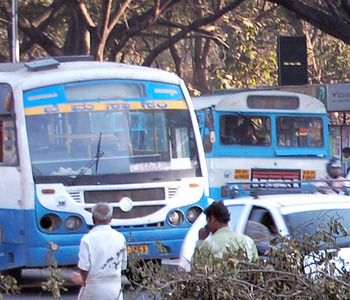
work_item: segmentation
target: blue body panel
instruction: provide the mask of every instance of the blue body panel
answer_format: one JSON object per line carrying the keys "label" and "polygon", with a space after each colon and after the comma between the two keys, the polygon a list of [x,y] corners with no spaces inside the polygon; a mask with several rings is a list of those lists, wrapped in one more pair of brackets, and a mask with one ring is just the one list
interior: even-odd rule
{"label": "blue body panel", "polygon": [[[81,239],[84,234],[88,233],[88,227],[85,223],[82,228],[76,233],[61,233],[57,233],[41,232],[37,224],[37,214],[41,215],[48,212],[59,214],[62,219],[71,214],[67,213],[48,211],[38,204],[38,209],[37,213],[33,210],[22,210],[4,209],[0,210],[0,224],[3,234],[3,239],[0,245],[0,271],[15,268],[46,267],[52,263],[52,257],[57,261],[59,266],[66,265],[76,265],[78,261],[79,244]],[[179,226],[175,227],[170,225],[165,222],[163,226],[157,227],[149,227],[145,226],[133,227],[120,227],[115,229],[124,235],[127,241],[127,245],[148,245],[149,253],[141,255],[143,259],[147,259],[178,258],[183,240],[191,224],[185,221]],[[49,243],[54,243],[59,246],[58,251],[52,252],[49,248]],[[207,197],[203,197],[197,204],[201,207],[205,206],[207,202]],[[158,244],[160,244],[167,249],[168,253],[163,253]],[[182,207],[181,210],[186,214],[188,207]]]}

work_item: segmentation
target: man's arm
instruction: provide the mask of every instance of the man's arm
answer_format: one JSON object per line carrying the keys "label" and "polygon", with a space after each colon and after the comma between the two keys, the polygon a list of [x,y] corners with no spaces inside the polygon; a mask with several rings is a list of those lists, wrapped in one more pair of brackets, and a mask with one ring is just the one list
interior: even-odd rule
{"label": "man's arm", "polygon": [[89,273],[90,267],[91,267],[90,262],[90,253],[88,244],[82,239],[81,243],[80,244],[79,252],[78,257],[79,255],[78,266],[79,272],[81,276],[82,281],[82,285],[85,286],[86,284],[86,280]]}
{"label": "man's arm", "polygon": [[89,271],[85,271],[81,269],[79,269],[81,277],[82,277],[82,283],[83,281],[82,285],[84,286],[86,285],[86,281]]}
{"label": "man's arm", "polygon": [[122,262],[121,269],[121,270],[125,270],[127,267],[127,250],[126,241],[125,243],[122,255],[122,259],[121,264]]}

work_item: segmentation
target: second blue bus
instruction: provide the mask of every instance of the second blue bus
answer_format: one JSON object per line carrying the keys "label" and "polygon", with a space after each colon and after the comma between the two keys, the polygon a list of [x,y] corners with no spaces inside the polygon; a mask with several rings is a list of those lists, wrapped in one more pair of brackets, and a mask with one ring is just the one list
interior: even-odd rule
{"label": "second blue bus", "polygon": [[193,103],[197,113],[205,151],[210,183],[210,196],[214,199],[220,199],[231,198],[244,195],[253,188],[273,188],[278,187],[295,188],[303,186],[302,182],[315,180],[326,176],[326,164],[330,158],[328,125],[329,121],[325,106],[317,99],[306,95],[288,92],[274,91],[253,90],[243,92],[218,94],[205,96],[193,97]]}

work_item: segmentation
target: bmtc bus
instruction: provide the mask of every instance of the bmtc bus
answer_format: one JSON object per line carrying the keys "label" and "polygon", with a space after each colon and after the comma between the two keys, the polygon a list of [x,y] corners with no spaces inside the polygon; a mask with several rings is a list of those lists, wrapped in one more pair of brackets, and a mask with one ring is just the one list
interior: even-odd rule
{"label": "bmtc bus", "polygon": [[177,258],[184,237],[190,226],[208,203],[209,188],[204,154],[196,117],[190,97],[183,81],[172,73],[155,69],[108,62],[80,61],[69,61],[50,58],[26,63],[0,65],[0,270],[19,270],[25,268],[46,266],[50,257],[55,259],[59,266],[77,264],[80,239],[93,225],[91,207],[98,202],[109,202],[113,207],[112,227],[125,235],[127,241],[128,253],[137,252],[145,259]]}
{"label": "bmtc bus", "polygon": [[210,185],[210,196],[214,199],[220,199],[231,198],[246,194],[253,188],[297,188],[310,185],[302,182],[309,181],[325,176],[326,172],[326,164],[330,158],[328,124],[328,119],[325,107],[318,99],[306,95],[287,92],[273,91],[261,91],[255,90],[195,97],[192,98],[195,109],[197,113],[205,151]]}

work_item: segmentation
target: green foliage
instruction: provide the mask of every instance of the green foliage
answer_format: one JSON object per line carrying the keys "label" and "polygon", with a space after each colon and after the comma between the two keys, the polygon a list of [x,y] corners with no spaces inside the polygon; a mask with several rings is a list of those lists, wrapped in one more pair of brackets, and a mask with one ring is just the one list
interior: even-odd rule
{"label": "green foliage", "polygon": [[[81,1],[28,0],[19,2],[19,14],[20,20],[19,37],[21,60],[25,61],[44,56],[79,55],[90,54],[101,60],[117,61],[139,65],[143,64],[175,72],[185,80],[193,94],[207,93],[215,89],[228,88],[243,88],[261,86],[276,86],[278,82],[277,52],[277,36],[307,35],[309,83],[318,83],[342,82],[347,80],[350,63],[348,45],[324,33],[296,17],[296,15],[268,1],[245,0],[216,20],[206,21],[215,15],[221,9],[235,1],[212,1],[206,0],[186,1],[182,0],[160,1],[161,6],[167,4],[160,11],[157,5],[158,1],[151,0],[139,1],[131,1],[122,12],[118,12],[122,2],[113,0],[110,6],[101,0]],[[10,43],[11,23],[11,15],[6,8],[11,6],[11,0],[3,0],[0,4],[0,61],[10,61],[11,49]],[[338,21],[348,22],[349,17],[338,10],[339,18],[334,16],[334,24],[329,24],[328,29],[335,28]],[[326,1],[315,1],[314,7],[322,11],[327,11]],[[339,4],[332,5],[333,9],[340,9]],[[182,36],[174,41],[177,35]]]}
{"label": "green foliage", "polygon": [[10,294],[16,294],[20,293],[20,289],[17,283],[17,281],[14,277],[7,275],[7,276],[0,274],[0,300],[4,300],[3,293]]}
{"label": "green foliage", "polygon": [[[54,299],[61,299],[61,291],[68,291],[64,286],[65,281],[62,276],[61,270],[58,267],[57,262],[54,258],[51,253],[48,253],[47,257],[51,264],[48,268],[50,275],[47,281],[42,284],[42,289],[51,293]],[[20,294],[20,287],[19,287],[16,279],[12,276],[7,275],[7,276],[0,274],[0,300],[4,300],[3,293],[10,294]]]}
{"label": "green foliage", "polygon": [[61,299],[61,290],[66,291],[68,290],[64,287],[64,285],[65,281],[62,276],[61,270],[58,268],[56,259],[54,260],[52,265],[49,266],[48,269],[50,272],[50,276],[47,281],[47,282],[43,283],[42,288],[44,291],[48,291],[52,293],[54,299]]}
{"label": "green foliage", "polygon": [[[324,300],[329,299],[350,299],[349,273],[346,269],[346,263],[340,260],[335,263],[339,248],[335,245],[335,237],[341,235],[348,235],[338,220],[332,220],[328,225],[327,230],[318,230],[313,236],[305,237],[301,242],[289,237],[277,237],[271,241],[271,248],[264,257],[255,262],[249,262],[245,257],[244,253],[228,253],[221,259],[216,259],[212,265],[213,259],[203,257],[193,263],[189,272],[179,269],[176,273],[165,268],[161,268],[158,264],[146,263],[131,270],[139,274],[142,280],[134,283],[137,289],[146,290],[153,299],[206,299],[210,300],[219,299],[314,299]],[[324,246],[328,249],[334,249],[334,251],[325,251]]]}
{"label": "green foliage", "polygon": [[[64,286],[65,281],[62,276],[61,270],[57,267],[57,261],[52,258],[53,263],[48,268],[50,275],[47,281],[43,283],[42,288],[45,291],[49,291],[52,295],[54,299],[61,299],[61,291],[68,291]],[[0,300],[4,300],[3,294],[20,294],[20,288],[18,285],[17,280],[13,277],[9,275],[4,275],[0,274]]]}
{"label": "green foliage", "polygon": [[244,17],[235,17],[235,24],[231,24],[231,19],[226,19],[226,43],[231,46],[228,50],[223,52],[224,62],[223,68],[217,70],[217,77],[221,80],[219,89],[236,88],[260,86],[268,86],[277,85],[277,63],[276,52],[272,50],[266,52],[259,48],[259,44],[257,40],[262,29],[262,25],[258,22],[255,22],[248,18]]}

